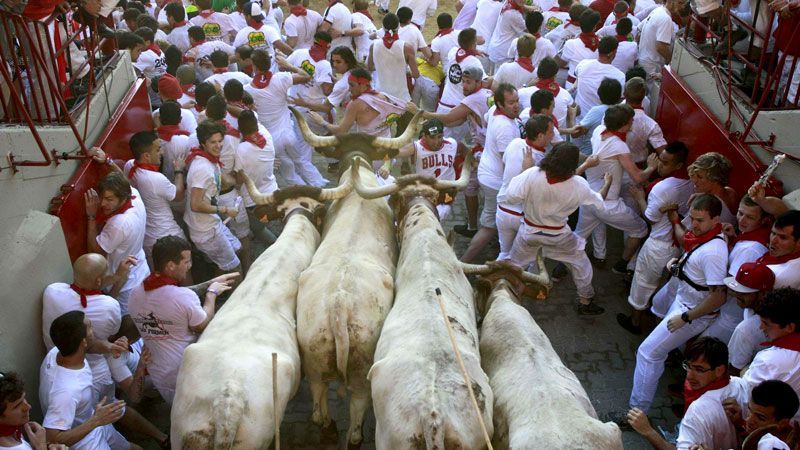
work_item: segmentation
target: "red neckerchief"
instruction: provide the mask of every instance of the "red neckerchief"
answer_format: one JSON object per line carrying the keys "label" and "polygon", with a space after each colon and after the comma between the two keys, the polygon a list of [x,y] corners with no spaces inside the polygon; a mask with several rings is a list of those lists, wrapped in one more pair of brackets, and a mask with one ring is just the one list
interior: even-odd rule
{"label": "red neckerchief", "polygon": [[136,174],[139,169],[147,170],[155,172],[159,172],[159,166],[154,164],[142,163],[135,161],[132,166],[129,172],[128,177],[130,180],[134,179]]}
{"label": "red neckerchief", "polygon": [[720,389],[728,385],[730,381],[730,376],[726,373],[720,379],[716,380],[701,388],[696,390],[692,390],[687,380],[684,383],[684,399],[685,401],[684,412],[687,411],[690,405],[704,394],[709,391]]}
{"label": "red neckerchief", "polygon": [[535,85],[537,88],[547,90],[551,92],[555,98],[557,96],[561,88],[555,80],[555,78],[550,78],[546,79],[542,79],[538,81]]}
{"label": "red neckerchief", "polygon": [[371,15],[368,10],[369,9],[365,9],[361,10],[357,10],[354,12],[359,13],[360,13],[364,15],[372,21],[373,21],[373,19]]}
{"label": "red neckerchief", "polygon": [[307,8],[306,8],[302,5],[295,5],[290,8],[290,14],[299,17],[308,15],[307,14]]}
{"label": "red neckerchief", "polygon": [[222,119],[220,122],[225,126],[226,130],[226,135],[229,135],[237,138],[241,138],[241,136],[240,132],[229,123],[226,119]]}
{"label": "red neckerchief", "polygon": [[495,116],[504,116],[512,120],[516,119],[515,118],[508,116],[505,111],[501,110],[502,109],[498,106],[500,105],[496,105],[495,110],[493,114]]}
{"label": "red neckerchief", "polygon": [[684,251],[688,252],[697,247],[711,240],[722,231],[722,224],[718,224],[707,232],[696,236],[692,230],[687,230],[684,236],[683,247]]}
{"label": "red neckerchief", "polygon": [[[74,284],[70,284],[70,288],[76,293],[80,296],[80,302],[82,307],[86,308],[88,304],[87,300],[87,296],[92,295],[101,295],[102,291],[95,289],[85,289],[73,283]],[[2,436],[2,433],[0,433],[0,436]]]}
{"label": "red neckerchief", "polygon": [[528,138],[525,139],[526,145],[527,145],[533,149],[543,153],[546,151],[545,148],[538,145]]}
{"label": "red neckerchief", "polygon": [[145,291],[151,291],[167,285],[176,286],[178,285],[178,281],[170,277],[158,274],[154,272],[144,279],[143,286]]}
{"label": "red neckerchief", "polygon": [[514,0],[508,0],[501,10],[501,14],[506,12],[509,11],[513,10],[517,11],[524,16],[525,12],[524,7],[521,7],[523,6],[517,4]]}
{"label": "red neckerchief", "polygon": [[261,134],[258,131],[242,137],[242,141],[248,142],[258,147],[263,149],[266,145],[267,141],[266,137]]}
{"label": "red neckerchief", "polygon": [[209,17],[214,13],[214,10],[213,9],[209,9],[207,10],[203,10],[198,13],[200,16],[207,19]]}
{"label": "red neckerchief", "polygon": [[453,28],[451,27],[449,28],[443,28],[439,30],[435,36],[436,37],[444,36],[450,34],[453,30]]}
{"label": "red neckerchief", "polygon": [[791,253],[781,256],[771,256],[768,252],[755,261],[760,264],[769,265],[782,264],[794,259],[800,258],[800,251]]}
{"label": "red neckerchief", "polygon": [[219,167],[224,167],[224,165],[219,159],[219,158],[212,155],[203,149],[196,147],[192,148],[190,152],[186,158],[186,166],[188,167],[191,163],[194,158],[198,156],[202,157],[206,159],[212,163],[221,166]]}
{"label": "red neckerchief", "polygon": [[761,343],[762,346],[773,346],[790,350],[800,352],[800,332],[794,332],[780,338],[776,339],[772,341]]}
{"label": "red neckerchief", "polygon": [[252,17],[246,20],[247,25],[256,30],[260,30],[263,26],[263,22],[258,21],[254,19]]}
{"label": "red neckerchief", "polygon": [[443,141],[443,142],[442,146],[438,149],[433,149],[429,148],[424,139],[419,139],[420,144],[424,149],[432,152],[436,152],[442,149],[443,148],[446,141]]}
{"label": "red neckerchief", "polygon": [[607,129],[601,133],[601,137],[614,136],[616,136],[624,142],[626,141],[627,134],[626,132],[622,132],[610,130]]}
{"label": "red neckerchief", "polygon": [[190,97],[195,97],[195,85],[193,84],[185,84],[180,86],[184,94]]}
{"label": "red neckerchief", "polygon": [[314,61],[317,62],[326,59],[327,53],[330,46],[330,43],[324,40],[317,39],[309,50],[309,54]]}
{"label": "red neckerchief", "polygon": [[205,106],[203,105],[198,104],[200,103],[195,103],[195,107],[194,105],[195,110],[199,113],[201,113],[205,110]]}
{"label": "red neckerchief", "polygon": [[188,22],[184,19],[183,21],[177,22],[173,25],[172,30],[185,26]]}
{"label": "red neckerchief", "polygon": [[635,110],[640,110],[645,111],[640,103],[639,104],[628,102],[626,100],[626,104]]}
{"label": "red neckerchief", "polygon": [[203,44],[207,42],[204,38],[203,40],[198,41],[190,45],[190,48],[194,48]]}
{"label": "red neckerchief", "polygon": [[154,52],[159,56],[161,56],[162,52],[160,48],[156,43],[152,42],[146,49]]}
{"label": "red neckerchief", "polygon": [[18,441],[22,441],[22,434],[23,426],[0,425],[0,437],[12,436]]}
{"label": "red neckerchief", "polygon": [[578,35],[578,38],[582,41],[586,48],[592,51],[596,51],[598,47],[599,43],[599,39],[594,32],[590,32],[586,33],[583,32]]}
{"label": "red neckerchief", "polygon": [[159,138],[167,142],[171,141],[172,137],[179,135],[189,136],[190,133],[180,128],[180,125],[162,125],[157,128],[157,131]]}
{"label": "red neckerchief", "polygon": [[459,48],[456,54],[455,59],[457,63],[461,63],[465,58],[471,55],[477,57],[481,55],[482,54],[478,51],[473,49],[474,50],[466,50],[462,48]]}
{"label": "red neckerchief", "polygon": [[218,74],[227,73],[228,71],[229,70],[225,67],[221,68],[214,68],[213,71],[214,74]]}
{"label": "red neckerchief", "polygon": [[546,174],[546,177],[548,184],[555,184],[563,182],[568,180],[572,178],[572,175],[565,177],[550,177],[550,176]]}
{"label": "red neckerchief", "polygon": [[532,61],[530,57],[518,57],[516,61],[522,68],[529,72],[533,72],[533,66]]}
{"label": "red neckerchief", "polygon": [[661,177],[657,178],[651,182],[647,185],[646,185],[644,189],[647,194],[654,188],[656,184],[668,178],[676,178],[686,180],[690,179],[689,178],[687,171],[685,167],[681,167],[681,168],[669,174],[665,177]]}
{"label": "red neckerchief", "polygon": [[747,241],[753,241],[758,242],[765,246],[768,246],[770,236],[771,232],[771,225],[765,225],[767,226],[762,226],[748,232],[741,233],[735,237],[734,243],[738,242]]}
{"label": "red neckerchief", "polygon": [[135,196],[131,196],[131,197],[121,204],[118,209],[107,216],[101,211],[103,210],[98,210],[96,214],[96,224],[102,225],[108,220],[112,217],[119,214],[123,214],[127,210],[132,208],[132,200],[136,198]]}
{"label": "red neckerchief", "polygon": [[618,42],[619,43],[624,42],[628,42],[628,36],[626,35],[621,35],[617,34],[615,36]]}
{"label": "red neckerchief", "polygon": [[257,88],[263,89],[269,86],[271,79],[273,75],[271,71],[264,72],[256,72],[252,80],[251,84]]}
{"label": "red neckerchief", "polygon": [[395,29],[391,34],[388,30],[384,32],[383,41],[384,46],[388,49],[392,48],[393,43],[399,39],[399,35]]}
{"label": "red neckerchief", "polygon": [[353,82],[357,84],[363,85],[370,86],[368,90],[361,94],[353,97],[352,96],[351,101],[357,98],[363,94],[368,94],[377,95],[378,92],[371,88],[371,84],[370,80],[362,77],[355,76],[354,74],[350,73],[348,77],[348,81]]}
{"label": "red neckerchief", "polygon": [[555,115],[551,115],[551,118],[556,129],[560,128],[559,127],[559,123]]}

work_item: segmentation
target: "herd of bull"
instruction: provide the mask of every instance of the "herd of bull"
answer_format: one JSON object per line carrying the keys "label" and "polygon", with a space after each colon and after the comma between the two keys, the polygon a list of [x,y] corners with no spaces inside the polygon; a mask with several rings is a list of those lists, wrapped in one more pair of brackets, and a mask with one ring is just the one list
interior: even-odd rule
{"label": "herd of bull", "polygon": [[[458,261],[437,218],[435,204],[440,191],[464,189],[472,162],[467,160],[457,181],[442,181],[410,174],[392,184],[379,186],[369,160],[390,155],[415,136],[419,121],[415,119],[398,138],[378,138],[357,134],[335,137],[313,135],[300,114],[295,114],[308,143],[340,159],[345,168],[336,188],[293,187],[262,195],[248,178],[243,180],[263,214],[284,216],[284,229],[277,241],[255,260],[247,275],[199,339],[185,350],[171,414],[172,447],[183,449],[266,449],[272,442],[288,402],[298,390],[302,372],[308,380],[313,398],[312,422],[323,427],[332,426],[327,403],[328,383],[335,381],[350,395],[347,443],[354,449],[363,441],[362,422],[371,402],[377,423],[375,440],[377,449],[488,449],[487,434],[494,448],[529,449],[622,449],[621,432],[615,424],[600,422],[580,382],[558,357],[544,333],[518,301],[532,290],[541,297],[551,285],[540,255],[538,276],[504,264],[466,265]],[[448,321],[467,376],[460,369],[444,318]],[[479,275],[474,291],[465,274]],[[326,213],[322,205],[333,199]]]}

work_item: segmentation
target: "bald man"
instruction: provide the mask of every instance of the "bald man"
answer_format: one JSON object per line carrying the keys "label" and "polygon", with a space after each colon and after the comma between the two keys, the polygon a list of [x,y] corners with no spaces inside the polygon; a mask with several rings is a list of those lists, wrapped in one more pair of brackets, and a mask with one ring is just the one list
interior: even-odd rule
{"label": "bald man", "polygon": [[[55,319],[68,312],[76,310],[82,311],[92,324],[92,337],[86,357],[92,372],[93,379],[92,384],[95,403],[105,396],[110,404],[115,398],[115,380],[129,393],[139,394],[145,372],[144,364],[139,364],[138,353],[129,353],[128,337],[113,338],[119,334],[123,322],[119,302],[112,297],[104,294],[100,289],[103,284],[108,264],[105,256],[95,253],[89,253],[78,257],[73,266],[73,282],[70,284],[59,282],[50,285],[44,290],[42,315],[43,339],[49,351],[54,345],[50,337],[50,326]],[[149,436],[160,442],[165,442],[168,437],[132,408],[128,406],[120,423],[136,431]],[[122,264],[120,276],[127,276],[125,264]],[[129,362],[128,357],[136,358]]]}

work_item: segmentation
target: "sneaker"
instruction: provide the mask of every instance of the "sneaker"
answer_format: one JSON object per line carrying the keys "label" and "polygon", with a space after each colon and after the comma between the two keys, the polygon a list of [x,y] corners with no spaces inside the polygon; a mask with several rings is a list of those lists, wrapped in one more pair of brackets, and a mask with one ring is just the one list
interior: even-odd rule
{"label": "sneaker", "polygon": [[332,162],[328,164],[327,171],[329,173],[338,173],[340,164],[337,160],[336,162]]}
{"label": "sneaker", "polygon": [[623,275],[633,274],[632,271],[627,268],[629,262],[623,259],[621,259],[612,266],[612,272],[616,274]]}
{"label": "sneaker", "polygon": [[459,225],[454,225],[453,230],[457,233],[463,236],[471,238],[472,237],[476,234],[478,230],[476,229],[471,229],[465,224],[457,224]]}
{"label": "sneaker", "polygon": [[604,422],[612,422],[619,426],[622,431],[634,431],[628,420],[627,416],[629,411],[625,410],[623,411],[612,411],[601,416],[600,419]]}
{"label": "sneaker", "polygon": [[619,325],[627,331],[635,335],[641,335],[642,331],[640,327],[633,325],[631,316],[626,315],[622,313],[618,313],[616,316],[616,319]]}
{"label": "sneaker", "polygon": [[598,315],[604,313],[605,309],[597,305],[593,301],[589,302],[591,303],[585,304],[578,302],[574,307],[575,311],[580,315]]}
{"label": "sneaker", "polygon": [[386,9],[382,8],[378,8],[378,13],[382,15],[388,14],[390,12]]}
{"label": "sneaker", "polygon": [[559,262],[554,268],[551,275],[552,280],[555,282],[559,281],[566,277],[569,273],[569,272],[565,264]]}
{"label": "sneaker", "polygon": [[590,254],[588,255],[587,255],[591,262],[596,266],[604,266],[607,260],[598,258],[597,259],[594,255]]}

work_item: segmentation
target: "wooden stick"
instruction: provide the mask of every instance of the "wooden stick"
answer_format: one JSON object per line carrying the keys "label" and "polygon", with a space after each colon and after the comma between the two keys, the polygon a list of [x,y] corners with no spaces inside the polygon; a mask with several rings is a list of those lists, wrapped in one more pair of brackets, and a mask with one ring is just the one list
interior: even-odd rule
{"label": "wooden stick", "polygon": [[275,450],[280,450],[280,420],[278,416],[277,395],[277,390],[278,386],[277,381],[277,362],[278,354],[273,352],[272,355],[272,391],[274,415],[275,434],[274,445]]}
{"label": "wooden stick", "polygon": [[471,402],[476,412],[481,429],[488,448],[489,450],[493,450],[486,426],[476,400],[469,376],[467,372],[459,350],[457,346],[450,322],[446,313],[441,291],[438,287],[435,291],[440,308],[443,315],[450,340],[455,353],[456,358],[467,386]]}

